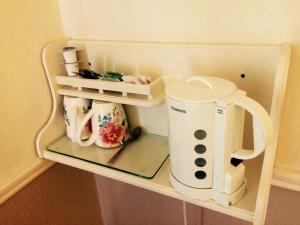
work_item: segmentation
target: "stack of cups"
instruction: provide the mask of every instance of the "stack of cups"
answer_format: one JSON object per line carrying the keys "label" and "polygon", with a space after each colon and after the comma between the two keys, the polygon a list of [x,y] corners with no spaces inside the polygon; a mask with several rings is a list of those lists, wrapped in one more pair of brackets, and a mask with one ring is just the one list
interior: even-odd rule
{"label": "stack of cups", "polygon": [[78,50],[74,47],[64,47],[62,53],[63,51],[63,55],[65,60],[64,66],[65,65],[68,77],[69,76],[76,76],[79,72],[79,65],[77,59],[76,50]]}

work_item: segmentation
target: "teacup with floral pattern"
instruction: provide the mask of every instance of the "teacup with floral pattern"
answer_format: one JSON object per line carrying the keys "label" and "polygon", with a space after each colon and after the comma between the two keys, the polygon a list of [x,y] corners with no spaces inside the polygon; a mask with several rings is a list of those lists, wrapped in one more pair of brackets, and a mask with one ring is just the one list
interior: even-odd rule
{"label": "teacup with floral pattern", "polygon": [[[85,114],[87,114],[91,106],[91,100],[82,98],[72,97],[68,96],[64,96],[63,103],[63,109],[64,119],[66,126],[66,136],[72,140],[72,142],[77,142],[76,139],[76,134],[78,126],[78,125],[83,117],[84,118]],[[80,139],[82,140],[87,139],[90,137],[91,133],[91,120],[89,120],[85,123],[82,133],[81,131]]]}
{"label": "teacup with floral pattern", "polygon": [[[99,146],[103,148],[111,148],[119,146],[123,144],[128,138],[128,125],[127,121],[122,105],[117,103],[104,102],[100,101],[93,100],[92,107],[89,112],[81,122],[78,127],[77,134],[76,134],[78,139],[77,142],[82,146],[88,146],[94,143]],[[91,117],[92,124],[92,135],[88,140],[84,141],[80,140],[81,133],[83,129],[85,124]]]}

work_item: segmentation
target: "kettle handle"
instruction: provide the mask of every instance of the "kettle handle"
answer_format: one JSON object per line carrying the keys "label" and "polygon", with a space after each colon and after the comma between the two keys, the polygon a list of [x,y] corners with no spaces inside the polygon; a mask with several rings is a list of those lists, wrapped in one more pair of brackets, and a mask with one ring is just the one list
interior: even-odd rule
{"label": "kettle handle", "polygon": [[251,159],[256,157],[263,152],[266,147],[270,144],[272,140],[273,128],[271,119],[266,110],[258,103],[254,100],[244,95],[239,95],[233,99],[233,103],[249,112],[252,116],[253,128],[254,150],[240,149],[231,155],[232,157],[244,160]]}
{"label": "kettle handle", "polygon": [[96,132],[92,131],[92,133],[89,139],[84,141],[81,140],[81,133],[86,124],[91,117],[92,119],[92,117],[94,113],[93,109],[91,109],[80,122],[78,126],[77,125],[76,136],[76,142],[80,145],[86,147],[84,146],[88,146],[92,145],[95,141],[97,137],[97,136]]}

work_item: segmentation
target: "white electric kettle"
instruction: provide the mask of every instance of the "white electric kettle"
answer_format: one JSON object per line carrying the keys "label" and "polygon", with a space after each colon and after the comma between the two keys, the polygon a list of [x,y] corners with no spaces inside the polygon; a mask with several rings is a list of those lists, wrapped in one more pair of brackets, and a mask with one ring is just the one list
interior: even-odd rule
{"label": "white electric kettle", "polygon": [[[268,114],[262,106],[252,99],[246,96],[245,92],[240,90],[230,81],[221,78],[205,76],[194,76],[194,77],[178,79],[167,86],[166,91],[169,120],[169,142],[171,166],[170,171],[170,182],[177,191],[185,195],[196,199],[205,200],[213,199],[217,202],[225,206],[231,205],[237,202],[244,194],[246,186],[245,167],[241,161],[257,157],[270,143],[272,139],[272,123]],[[242,149],[244,125],[244,113],[246,109],[252,116],[253,124],[254,146],[254,150],[248,150]]]}

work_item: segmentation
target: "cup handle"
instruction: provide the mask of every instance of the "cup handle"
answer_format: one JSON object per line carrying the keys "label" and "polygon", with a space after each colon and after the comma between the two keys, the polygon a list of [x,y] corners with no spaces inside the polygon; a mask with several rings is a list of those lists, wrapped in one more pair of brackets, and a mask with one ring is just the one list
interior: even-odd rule
{"label": "cup handle", "polygon": [[86,115],[80,122],[77,128],[76,135],[76,140],[79,145],[83,146],[87,146],[91,145],[95,142],[97,135],[97,133],[93,131],[92,134],[89,139],[88,139],[84,141],[81,140],[81,133],[86,124],[91,117],[92,119],[92,117],[94,113],[92,109],[86,114]]}
{"label": "cup handle", "polygon": [[241,95],[236,98],[233,101],[234,104],[244,109],[249,112],[252,116],[253,126],[254,149],[252,150],[239,149],[239,150],[232,154],[232,157],[244,160],[251,159],[256,157],[263,152],[266,147],[271,143],[272,139],[272,134],[273,128],[271,119],[265,109],[258,103],[252,99],[243,95]]}

